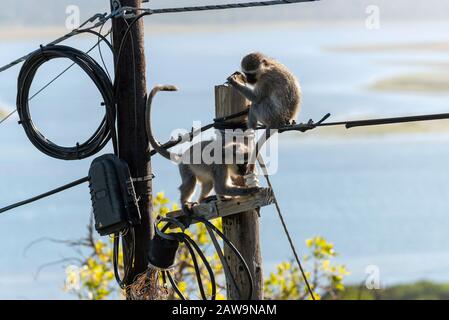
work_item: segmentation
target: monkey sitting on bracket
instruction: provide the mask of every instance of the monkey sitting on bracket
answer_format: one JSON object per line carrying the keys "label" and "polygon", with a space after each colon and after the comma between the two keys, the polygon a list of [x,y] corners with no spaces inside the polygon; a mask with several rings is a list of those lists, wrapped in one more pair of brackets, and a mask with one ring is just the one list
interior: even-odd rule
{"label": "monkey sitting on bracket", "polygon": [[[151,113],[152,101],[157,92],[162,91],[176,91],[177,87],[167,85],[165,86],[157,86],[152,89],[147,100],[146,113],[146,122],[148,139],[153,148],[164,157],[168,159],[179,163],[179,170],[181,177],[182,183],[179,188],[181,194],[180,199],[183,209],[190,209],[189,203],[194,192],[197,183],[201,183],[201,192],[198,202],[204,201],[212,190],[213,188],[218,196],[243,196],[253,194],[260,190],[258,187],[245,187],[243,176],[246,169],[246,164],[228,163],[221,161],[223,163],[205,163],[203,157],[203,152],[207,147],[210,150],[217,146],[211,145],[218,142],[213,140],[200,142],[191,146],[185,153],[181,154],[172,153],[166,149],[155,139],[152,131],[151,118]],[[238,159],[237,155],[248,158],[248,150],[246,145],[242,143],[232,142],[226,144],[219,142],[222,149],[222,154],[233,154],[233,158]],[[196,163],[192,161],[192,155],[195,153],[200,153],[200,160]]]}
{"label": "monkey sitting on bracket", "polygon": [[232,75],[228,78],[228,82],[245,97],[251,102],[248,118],[248,128],[256,129],[258,123],[262,124],[267,128],[272,129],[276,129],[294,122],[300,110],[301,94],[299,83],[295,76],[283,65],[275,60],[257,52],[248,54],[242,59],[241,64],[242,71],[245,76],[244,82],[241,81],[241,77],[236,73]]}

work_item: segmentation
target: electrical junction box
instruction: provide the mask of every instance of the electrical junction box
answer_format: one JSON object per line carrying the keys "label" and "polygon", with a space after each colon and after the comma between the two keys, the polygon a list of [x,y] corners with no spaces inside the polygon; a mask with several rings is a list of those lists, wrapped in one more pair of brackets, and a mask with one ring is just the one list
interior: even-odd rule
{"label": "electrical junction box", "polygon": [[134,225],[139,224],[141,218],[137,201],[134,187],[127,163],[113,154],[106,154],[93,160],[89,170],[89,185],[94,216],[95,222],[95,228],[100,235],[109,235],[118,233],[124,231]]}

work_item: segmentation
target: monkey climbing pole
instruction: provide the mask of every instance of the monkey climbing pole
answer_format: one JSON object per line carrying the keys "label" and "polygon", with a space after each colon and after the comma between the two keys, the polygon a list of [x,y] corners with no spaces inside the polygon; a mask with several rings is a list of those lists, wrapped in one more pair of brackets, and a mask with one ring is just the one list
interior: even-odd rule
{"label": "monkey climbing pole", "polygon": [[[252,195],[223,200],[217,199],[209,202],[196,205],[192,208],[194,214],[207,219],[222,218],[224,235],[232,242],[242,255],[251,272],[253,283],[249,283],[240,260],[234,255],[232,255],[228,246],[224,246],[224,254],[220,257],[224,260],[228,299],[236,300],[247,296],[246,292],[253,287],[252,299],[263,299],[263,282],[262,261],[259,236],[259,208],[274,203],[272,189],[262,189],[257,193]],[[242,113],[247,109],[248,101],[234,89],[227,85],[215,86],[216,108],[216,117],[221,118],[232,115]],[[181,219],[189,217],[183,216],[182,209],[167,214],[171,217]],[[245,119],[245,115],[227,120],[227,124],[240,123]],[[216,248],[220,256],[221,248]]]}
{"label": "monkey climbing pole", "polygon": [[[259,227],[259,207],[246,209],[244,208],[236,214],[222,217],[223,233],[235,246],[240,251],[248,266],[251,272],[253,280],[253,295],[252,299],[263,300],[263,276],[262,259],[260,246]],[[249,101],[245,98],[232,87],[227,85],[215,86],[215,98],[216,102],[215,107],[216,117],[225,117],[248,109]],[[251,284],[247,283],[248,279],[244,276],[241,263],[234,256],[230,255],[229,248],[224,245],[224,255],[230,267],[230,272],[235,279],[235,285],[230,281],[231,275],[226,274],[227,286],[227,293],[228,299],[234,300],[241,299],[241,297]],[[239,209],[239,201],[232,203],[234,211]],[[237,118],[228,121],[231,123],[237,123],[243,120],[242,118]]]}

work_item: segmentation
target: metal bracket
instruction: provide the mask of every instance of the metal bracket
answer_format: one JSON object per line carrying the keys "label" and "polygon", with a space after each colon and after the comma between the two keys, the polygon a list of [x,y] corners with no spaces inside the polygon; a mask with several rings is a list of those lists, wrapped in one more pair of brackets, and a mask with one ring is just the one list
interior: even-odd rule
{"label": "metal bracket", "polygon": [[[195,215],[200,216],[208,220],[211,220],[216,218],[228,216],[269,205],[274,203],[274,196],[272,190],[269,188],[261,188],[258,192],[252,195],[244,196],[223,200],[215,200],[205,203],[201,203],[193,206],[192,210]],[[184,216],[183,210],[178,210],[167,213],[166,217],[176,218],[180,218]]]}
{"label": "metal bracket", "polygon": [[[132,6],[122,6],[120,0],[112,0],[112,9],[113,9],[110,16],[114,18],[121,17],[125,18],[123,19],[129,19],[134,18],[138,15],[136,14],[138,11],[147,12],[151,12],[151,10],[149,9],[130,7]],[[147,3],[150,1],[148,0],[143,0],[142,3]]]}

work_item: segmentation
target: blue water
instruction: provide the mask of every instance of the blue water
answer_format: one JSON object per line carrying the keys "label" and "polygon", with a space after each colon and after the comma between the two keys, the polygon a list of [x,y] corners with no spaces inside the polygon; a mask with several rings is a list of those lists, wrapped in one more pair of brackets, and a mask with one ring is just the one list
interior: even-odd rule
{"label": "blue water", "polygon": [[[381,282],[385,285],[422,279],[449,281],[449,171],[446,166],[449,156],[449,134],[384,135],[377,137],[356,137],[342,130],[342,134],[334,137],[309,133],[302,135],[286,135],[280,141],[279,170],[272,181],[293,236],[301,252],[305,252],[304,239],[320,234],[334,243],[339,255],[337,260],[346,265],[351,272],[347,282],[358,283],[364,279],[366,265],[376,265],[380,267]],[[448,95],[404,94],[370,92],[364,88],[377,79],[403,72],[418,70],[403,64],[393,65],[397,61],[443,61],[449,56],[436,52],[338,53],[322,50],[327,46],[360,44],[426,42],[447,40],[447,25],[433,24],[384,26],[380,31],[367,31],[362,24],[352,26],[293,27],[275,27],[256,32],[252,30],[192,33],[149,34],[146,39],[149,86],[159,83],[171,83],[180,86],[181,92],[158,96],[154,118],[158,135],[162,141],[175,128],[190,128],[194,120],[207,124],[214,114],[213,86],[220,83],[237,68],[242,55],[255,49],[265,52],[281,60],[299,76],[304,91],[304,103],[300,121],[318,117],[329,111],[335,120],[356,116],[374,116],[447,111]],[[90,200],[87,185],[83,185],[0,216],[0,298],[71,298],[62,289],[66,262],[46,267],[36,276],[40,266],[50,262],[78,256],[71,248],[49,242],[41,242],[24,252],[28,244],[39,238],[76,239],[84,236],[90,215]],[[0,206],[12,203],[86,175],[91,159],[67,162],[49,158],[34,149],[14,117],[0,126]],[[99,95],[85,76],[74,68],[30,104],[33,118],[40,129],[55,142],[70,145],[83,140],[93,131],[103,115]],[[274,265],[292,257],[273,206],[261,210],[262,249],[266,272],[272,270]],[[174,166],[156,156],[152,164],[155,174],[154,189],[164,191],[171,199],[177,199],[178,174]],[[15,67],[0,75],[0,105],[11,110],[15,103],[16,79],[19,69]],[[0,46],[0,65],[50,39],[2,42]],[[36,78],[33,92],[68,64],[64,60],[46,64]],[[83,49],[89,48],[95,40],[83,38],[68,43]]]}

